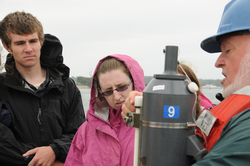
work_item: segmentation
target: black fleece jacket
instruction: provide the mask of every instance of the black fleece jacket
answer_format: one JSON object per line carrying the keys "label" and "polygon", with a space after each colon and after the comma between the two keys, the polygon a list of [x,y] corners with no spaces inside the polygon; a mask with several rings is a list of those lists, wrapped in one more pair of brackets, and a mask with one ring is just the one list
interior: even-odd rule
{"label": "black fleece jacket", "polygon": [[[29,88],[25,87],[27,85],[20,78],[18,71],[14,67],[14,73],[7,70],[7,72],[0,75],[0,107],[8,110],[11,112],[12,122],[10,127],[6,127],[4,124],[0,123],[0,165],[8,166],[9,165],[27,165],[33,156],[25,158],[21,155],[31,149],[42,146],[51,146],[55,153],[57,160],[64,162],[65,160],[73,138],[75,133],[80,125],[84,122],[85,116],[80,92],[71,78],[69,78],[69,68],[63,64],[62,50],[62,46],[59,40],[54,36],[46,34],[44,44],[41,50],[41,58],[40,58],[42,67],[49,69],[49,76],[50,82],[43,94],[39,95]],[[6,63],[13,64],[14,59],[8,58],[7,59]]]}

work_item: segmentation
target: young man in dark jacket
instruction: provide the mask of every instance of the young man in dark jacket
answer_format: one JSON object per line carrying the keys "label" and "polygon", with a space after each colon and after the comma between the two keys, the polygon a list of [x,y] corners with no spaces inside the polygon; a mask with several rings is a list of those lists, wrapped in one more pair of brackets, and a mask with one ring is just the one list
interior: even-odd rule
{"label": "young man in dark jacket", "polygon": [[63,64],[62,50],[62,46],[59,40],[54,36],[48,34],[44,36],[42,25],[35,17],[28,13],[22,12],[15,12],[7,15],[0,23],[0,37],[4,47],[9,52],[5,65],[6,73],[0,74],[0,99],[3,108],[11,111],[12,120],[10,128],[0,123],[0,165],[62,165],[66,158],[70,145],[75,133],[80,125],[84,122],[85,118],[80,92],[71,78],[69,78],[69,68]]}

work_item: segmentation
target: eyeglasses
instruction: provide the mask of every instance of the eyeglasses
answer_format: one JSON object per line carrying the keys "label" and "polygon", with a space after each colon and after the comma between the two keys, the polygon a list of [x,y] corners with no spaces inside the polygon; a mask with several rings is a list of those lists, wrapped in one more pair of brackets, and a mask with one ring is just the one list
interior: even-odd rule
{"label": "eyeglasses", "polygon": [[100,90],[102,95],[105,96],[109,96],[113,94],[113,91],[117,90],[115,91],[120,92],[127,90],[131,84],[132,82],[132,80],[130,80],[130,82],[128,84],[122,85],[118,87],[117,88],[112,90],[108,90],[104,92],[101,91],[101,88]]}

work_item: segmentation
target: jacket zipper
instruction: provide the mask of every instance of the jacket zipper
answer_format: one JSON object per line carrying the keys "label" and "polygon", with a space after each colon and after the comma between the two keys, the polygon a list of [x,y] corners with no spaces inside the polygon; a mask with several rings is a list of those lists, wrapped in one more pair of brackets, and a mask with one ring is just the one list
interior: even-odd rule
{"label": "jacket zipper", "polygon": [[38,112],[37,119],[40,125],[41,125],[41,119],[40,121],[41,113],[41,101],[39,100],[38,104],[39,102],[39,107]]}

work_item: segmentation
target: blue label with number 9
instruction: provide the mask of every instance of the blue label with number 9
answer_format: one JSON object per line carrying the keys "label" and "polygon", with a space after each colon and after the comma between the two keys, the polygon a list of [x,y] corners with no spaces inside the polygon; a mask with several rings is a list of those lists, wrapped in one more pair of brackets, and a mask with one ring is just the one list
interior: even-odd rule
{"label": "blue label with number 9", "polygon": [[180,107],[178,106],[164,105],[164,109],[163,114],[164,118],[172,118],[176,119],[179,118],[179,113]]}

